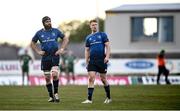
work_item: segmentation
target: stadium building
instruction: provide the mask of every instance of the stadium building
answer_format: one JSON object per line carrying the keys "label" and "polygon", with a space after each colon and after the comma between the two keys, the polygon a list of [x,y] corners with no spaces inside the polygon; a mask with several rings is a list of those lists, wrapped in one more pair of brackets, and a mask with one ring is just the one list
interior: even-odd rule
{"label": "stadium building", "polygon": [[109,36],[111,43],[112,56],[118,58],[152,58],[156,57],[156,55],[161,49],[165,49],[167,53],[167,57],[170,58],[180,58],[180,43],[180,30],[179,32],[180,26],[180,4],[176,3],[178,4],[145,4],[127,5],[123,5],[116,8],[110,9],[106,11],[105,27],[105,31]]}

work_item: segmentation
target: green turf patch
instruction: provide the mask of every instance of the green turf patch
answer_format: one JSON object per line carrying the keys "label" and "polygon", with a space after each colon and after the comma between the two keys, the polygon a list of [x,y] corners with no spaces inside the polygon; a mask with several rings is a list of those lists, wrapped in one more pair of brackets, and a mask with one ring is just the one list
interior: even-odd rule
{"label": "green turf patch", "polygon": [[130,109],[137,110],[146,110],[144,109],[153,110],[164,110],[162,109],[171,110],[175,110],[180,109],[180,85],[132,85],[130,86],[111,86],[111,94],[113,102],[109,104],[104,104],[103,102],[105,99],[105,95],[104,88],[101,86],[96,86],[94,92],[93,99],[93,103],[91,104],[82,104],[81,102],[85,100],[86,98],[87,90],[87,86],[60,86],[60,94],[61,102],[59,103],[51,103],[47,102],[48,98],[48,95],[45,86],[33,86],[29,87],[13,86],[0,86],[0,109],[3,110],[132,110]]}

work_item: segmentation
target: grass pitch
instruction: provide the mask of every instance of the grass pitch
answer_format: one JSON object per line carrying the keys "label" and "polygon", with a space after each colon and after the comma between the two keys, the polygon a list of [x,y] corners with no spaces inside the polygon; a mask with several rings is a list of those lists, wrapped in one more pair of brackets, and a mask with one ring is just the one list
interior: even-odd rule
{"label": "grass pitch", "polygon": [[175,110],[180,109],[180,85],[131,85],[129,86],[111,86],[111,89],[112,103],[108,104],[103,104],[104,98],[105,100],[105,95],[104,88],[101,86],[96,86],[94,91],[93,102],[92,104],[82,104],[81,102],[85,100],[87,95],[87,86],[60,86],[60,90],[61,102],[59,103],[51,103],[47,102],[48,98],[48,95],[45,86],[24,86],[26,87],[18,86],[0,86],[0,110],[132,110],[130,109],[137,110],[165,110],[163,109],[170,110]]}

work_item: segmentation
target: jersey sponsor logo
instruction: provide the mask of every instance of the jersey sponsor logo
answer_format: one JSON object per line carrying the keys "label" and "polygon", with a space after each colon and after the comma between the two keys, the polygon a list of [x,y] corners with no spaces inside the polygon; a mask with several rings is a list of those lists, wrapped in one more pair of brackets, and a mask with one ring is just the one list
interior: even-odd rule
{"label": "jersey sponsor logo", "polygon": [[97,41],[97,42],[90,43],[90,45],[97,44],[101,44],[102,42],[101,41]]}
{"label": "jersey sponsor logo", "polygon": [[47,42],[51,42],[56,40],[54,39],[47,39],[49,40],[45,40],[41,41],[44,43]]}
{"label": "jersey sponsor logo", "polygon": [[152,68],[154,64],[151,62],[149,62],[141,60],[137,60],[135,61],[128,62],[125,64],[128,68],[137,69],[145,69]]}

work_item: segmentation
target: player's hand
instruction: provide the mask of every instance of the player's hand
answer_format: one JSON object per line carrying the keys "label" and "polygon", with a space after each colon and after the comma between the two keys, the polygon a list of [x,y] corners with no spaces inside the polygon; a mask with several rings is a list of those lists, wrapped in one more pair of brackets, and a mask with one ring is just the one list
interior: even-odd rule
{"label": "player's hand", "polygon": [[104,62],[104,63],[108,63],[109,62],[109,58],[105,57]]}
{"label": "player's hand", "polygon": [[38,54],[42,56],[45,55],[45,51],[38,51]]}
{"label": "player's hand", "polygon": [[62,49],[59,49],[58,52],[57,50],[55,54],[56,56],[59,55],[64,54],[65,53],[64,49],[60,48]]}

